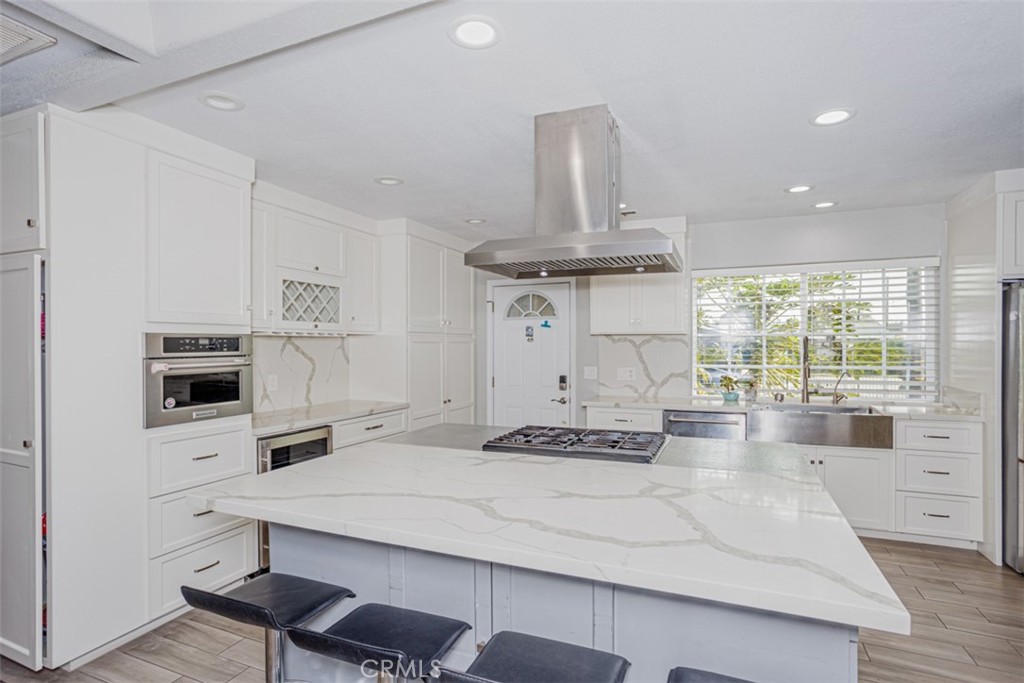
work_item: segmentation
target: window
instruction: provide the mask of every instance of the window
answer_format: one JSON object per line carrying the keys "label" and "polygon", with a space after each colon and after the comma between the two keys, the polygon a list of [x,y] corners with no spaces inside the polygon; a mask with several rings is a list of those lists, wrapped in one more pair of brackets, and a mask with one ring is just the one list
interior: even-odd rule
{"label": "window", "polygon": [[506,312],[506,319],[519,318],[553,318],[558,317],[553,303],[544,295],[537,293],[528,293],[520,296],[512,302]]}
{"label": "window", "polygon": [[729,374],[743,385],[755,379],[763,392],[784,392],[795,396],[800,392],[803,336],[809,339],[810,382],[812,393],[830,394],[843,371],[847,373],[839,390],[852,398],[936,400],[938,396],[939,312],[938,265],[933,259],[908,264],[845,270],[814,269],[810,272],[709,275],[695,278],[694,394],[716,394],[721,377]]}

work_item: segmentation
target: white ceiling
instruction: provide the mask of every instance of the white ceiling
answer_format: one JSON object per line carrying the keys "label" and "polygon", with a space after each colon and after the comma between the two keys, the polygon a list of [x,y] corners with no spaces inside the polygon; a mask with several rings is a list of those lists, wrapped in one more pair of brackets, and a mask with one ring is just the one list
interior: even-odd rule
{"label": "white ceiling", "polygon": [[[375,218],[406,216],[469,239],[524,235],[532,232],[533,115],[607,102],[622,128],[623,199],[643,217],[686,215],[695,222],[807,214],[813,201],[839,201],[834,211],[942,202],[987,171],[1024,166],[1024,3],[1016,2],[802,2],[436,2],[117,102],[128,109],[255,157],[260,178]],[[468,50],[455,46],[446,35],[454,19],[480,13],[500,22],[504,38],[494,49]],[[239,113],[216,112],[197,103],[196,93],[212,88],[240,96],[248,106]],[[854,107],[858,113],[852,121],[829,129],[808,124],[812,114],[830,107]],[[382,174],[403,177],[405,185],[384,188],[371,181]],[[809,183],[817,189],[802,195],[783,194],[784,186]],[[466,225],[471,217],[487,218],[485,226]]]}

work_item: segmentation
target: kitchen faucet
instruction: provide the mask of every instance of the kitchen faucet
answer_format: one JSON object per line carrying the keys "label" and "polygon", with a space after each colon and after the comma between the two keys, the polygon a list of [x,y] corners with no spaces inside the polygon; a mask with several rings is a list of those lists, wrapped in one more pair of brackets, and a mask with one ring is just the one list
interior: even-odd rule
{"label": "kitchen faucet", "polygon": [[805,404],[810,402],[810,390],[809,386],[810,376],[810,364],[809,351],[810,341],[808,336],[802,337],[802,349],[803,363],[801,371],[801,403]]}
{"label": "kitchen faucet", "polygon": [[844,370],[837,380],[833,390],[832,401],[832,405],[838,405],[841,401],[845,400],[847,396],[838,392],[839,386],[844,377],[852,377],[848,372]]}

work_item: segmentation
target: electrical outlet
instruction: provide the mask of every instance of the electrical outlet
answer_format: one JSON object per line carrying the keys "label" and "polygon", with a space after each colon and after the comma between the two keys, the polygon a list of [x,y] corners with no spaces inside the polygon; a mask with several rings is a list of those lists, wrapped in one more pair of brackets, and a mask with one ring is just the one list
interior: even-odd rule
{"label": "electrical outlet", "polygon": [[617,370],[617,379],[625,381],[636,380],[636,371],[635,367],[619,367]]}
{"label": "electrical outlet", "polygon": [[278,390],[278,376],[275,374],[268,374],[267,377],[267,387],[268,391],[274,391]]}
{"label": "electrical outlet", "polygon": [[584,380],[598,380],[598,370],[597,366],[584,366],[583,370],[584,372]]}

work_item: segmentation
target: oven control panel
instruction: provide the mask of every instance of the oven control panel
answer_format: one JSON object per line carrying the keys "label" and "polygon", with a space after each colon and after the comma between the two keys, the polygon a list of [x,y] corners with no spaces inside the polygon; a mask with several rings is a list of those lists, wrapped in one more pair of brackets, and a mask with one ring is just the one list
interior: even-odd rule
{"label": "oven control panel", "polygon": [[218,337],[191,337],[165,336],[163,340],[163,352],[167,354],[184,353],[241,353],[241,341],[238,336]]}

